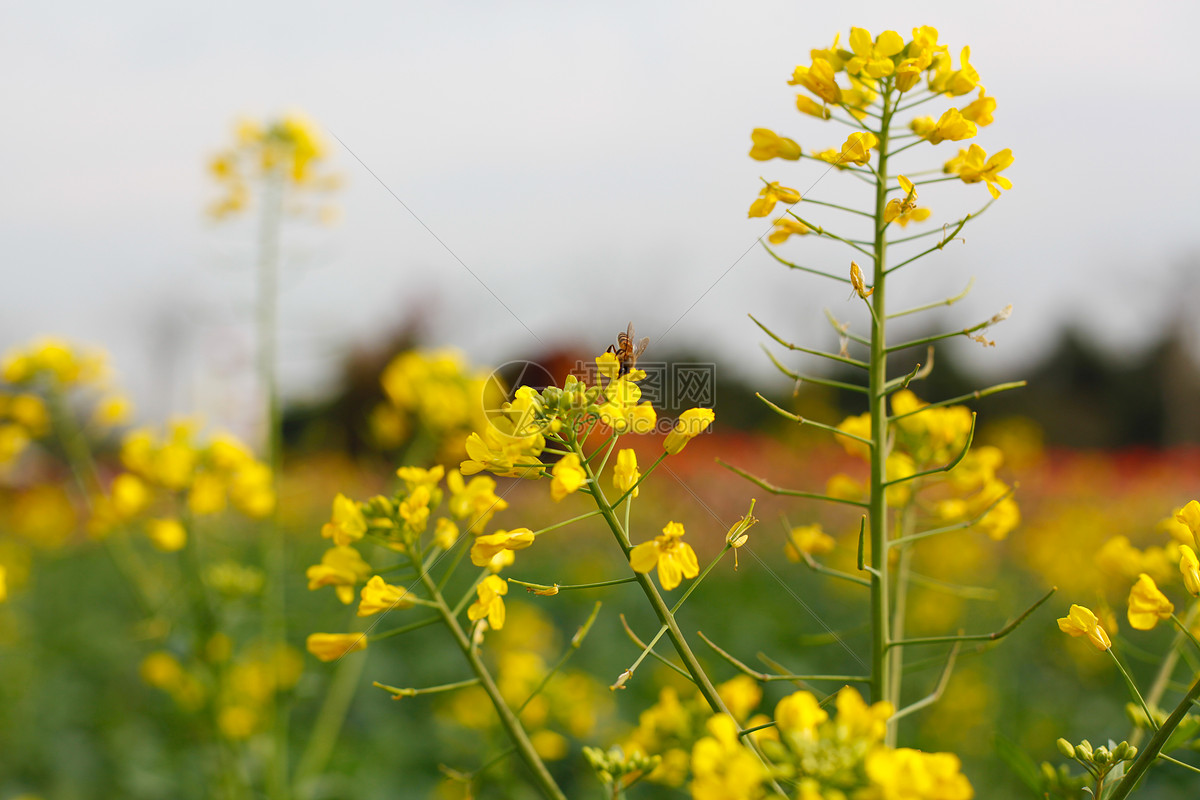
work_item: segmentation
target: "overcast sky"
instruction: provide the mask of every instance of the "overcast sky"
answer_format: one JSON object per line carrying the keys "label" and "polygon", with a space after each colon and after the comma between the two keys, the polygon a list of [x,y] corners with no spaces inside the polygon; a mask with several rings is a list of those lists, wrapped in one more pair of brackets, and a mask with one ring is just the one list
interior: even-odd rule
{"label": "overcast sky", "polygon": [[[1068,321],[1083,324],[1102,342],[1137,352],[1196,291],[1200,231],[1196,219],[1200,98],[1188,70],[1198,21],[1194,3],[1060,2],[464,3],[10,3],[0,10],[0,87],[4,145],[0,152],[0,231],[5,275],[0,347],[50,332],[105,346],[145,407],[187,411],[233,402],[220,384],[249,366],[253,241],[248,225],[213,225],[202,212],[217,193],[203,167],[242,114],[262,119],[299,108],[325,128],[335,168],[346,178],[340,226],[293,236],[283,299],[283,368],[292,390],[316,393],[346,349],[398,326],[416,308],[429,313],[431,344],[457,345],[479,363],[537,351],[540,342],[594,343],[597,351],[630,319],[662,349],[689,344],[744,372],[764,362],[749,311],[801,344],[832,345],[822,308],[863,323],[842,285],[788,272],[753,245],[766,226],[745,216],[764,176],[822,198],[861,202],[855,182],[806,162],[756,162],[746,157],[752,127],[770,127],[811,150],[840,145],[848,129],[797,114],[787,81],[794,67],[854,24],[878,31],[932,24],[955,54],[964,43],[999,109],[977,141],[990,152],[1011,146],[1013,190],[964,231],[965,241],[907,269],[891,295],[896,303],[928,301],[956,293],[974,276],[973,294],[940,318],[958,327],[1014,304],[1014,316],[992,334],[998,348],[978,351],[980,370],[1014,378]],[[947,184],[924,197],[942,222],[987,202],[984,185]],[[849,255],[810,241],[786,244],[784,256],[842,271]],[[959,145],[911,150],[910,169],[940,166]],[[419,222],[374,179],[358,158],[412,210]]]}

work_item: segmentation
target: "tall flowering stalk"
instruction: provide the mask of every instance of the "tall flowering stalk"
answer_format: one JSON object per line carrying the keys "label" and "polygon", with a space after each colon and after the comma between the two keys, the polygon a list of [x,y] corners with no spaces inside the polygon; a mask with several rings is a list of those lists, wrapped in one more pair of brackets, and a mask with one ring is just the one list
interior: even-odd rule
{"label": "tall flowering stalk", "polygon": [[[874,700],[891,704],[898,712],[888,720],[887,742],[894,745],[898,720],[934,698],[904,708],[901,703],[903,653],[905,648],[997,638],[1013,628],[982,635],[905,638],[904,629],[913,548],[924,538],[977,527],[999,540],[1020,520],[1010,487],[995,478],[1003,457],[995,448],[971,448],[976,416],[958,403],[1022,385],[1008,382],[964,396],[925,404],[908,388],[930,373],[934,344],[961,335],[991,347],[984,332],[1009,316],[1009,307],[967,328],[896,343],[888,337],[891,320],[955,303],[967,293],[897,312],[888,304],[889,283],[921,258],[941,252],[974,219],[1013,184],[1002,173],[1014,160],[1007,148],[990,156],[975,143],[931,170],[909,160],[944,142],[966,142],[992,123],[997,100],[987,94],[964,46],[956,62],[934,28],[920,27],[907,40],[894,30],[875,37],[862,28],[851,28],[848,50],[835,38],[831,48],[813,50],[811,65],[797,67],[788,84],[802,89],[795,102],[802,114],[854,129],[839,147],[812,151],[768,129],[753,130],[750,156],[757,160],[813,161],[805,194],[768,178],[748,211],[751,218],[772,217],[781,203],[789,207],[774,219],[767,250],[789,268],[845,284],[865,310],[866,334],[856,333],[850,323],[829,317],[840,339],[840,350],[830,353],[792,343],[755,318],[755,322],[782,347],[856,370],[864,380],[851,383],[802,374],[771,358],[788,377],[852,392],[864,398],[867,411],[835,426],[801,418],[771,403],[772,408],[789,420],[831,431],[847,450],[869,461],[866,483],[839,474],[822,493],[782,488],[733,466],[735,470],[769,491],[854,506],[864,513],[859,548],[860,575],[838,573],[817,563],[811,547],[793,545],[813,568],[862,585],[869,590],[872,639],[870,674],[863,676]],[[945,181],[984,185],[991,197],[982,207],[925,232],[895,237],[896,230],[931,219],[931,209],[917,205],[920,188]],[[852,251],[840,266],[816,266],[783,259],[773,247],[808,236],[830,238]],[[820,200],[820,182],[832,170],[857,180],[866,191],[865,210]],[[923,362],[897,373],[894,358],[911,348],[928,348]],[[916,112],[948,100],[951,105],[936,118]]]}
{"label": "tall flowering stalk", "polygon": [[[282,231],[284,216],[313,216],[327,222],[336,214],[328,205],[314,210],[303,202],[303,197],[331,192],[339,184],[336,176],[321,171],[328,152],[314,124],[297,113],[263,125],[248,119],[237,124],[234,143],[212,158],[208,169],[221,188],[221,196],[208,209],[216,220],[226,220],[247,212],[258,205],[256,330],[257,334],[257,365],[262,402],[261,418],[263,449],[277,485],[282,466],[282,422],[278,388],[278,294]],[[270,577],[264,615],[265,635],[281,647],[285,640],[285,540],[278,518],[274,518],[270,534],[264,538],[264,560]],[[284,797],[287,793],[287,713],[273,707],[275,754],[269,780],[270,797]]]}

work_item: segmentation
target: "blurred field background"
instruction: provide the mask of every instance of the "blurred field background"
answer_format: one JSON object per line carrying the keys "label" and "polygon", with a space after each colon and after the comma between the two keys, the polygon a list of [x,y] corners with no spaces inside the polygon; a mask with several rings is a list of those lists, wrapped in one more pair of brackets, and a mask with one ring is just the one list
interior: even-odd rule
{"label": "blurred field background", "polygon": [[[180,562],[130,534],[133,550],[165,604],[146,609],[103,540],[88,531],[86,507],[55,441],[36,443],[0,470],[0,552],[8,598],[0,604],[0,799],[222,797],[212,765],[231,757],[249,786],[269,785],[273,735],[284,736],[297,798],[459,797],[445,770],[472,770],[503,746],[471,695],[391,699],[370,681],[414,687],[467,677],[441,629],[422,630],[331,666],[303,653],[308,633],[353,629],[353,609],[305,583],[328,543],[319,535],[337,493],[362,498],[394,488],[399,464],[456,466],[464,438],[388,401],[380,379],[397,356],[455,348],[464,369],[483,372],[529,361],[560,381],[575,362],[592,360],[631,319],[652,339],[649,362],[714,364],[716,425],[643,489],[633,526],[652,535],[669,519],[683,522],[704,564],[754,496],[760,521],[735,573],[725,562],[681,612],[685,632],[701,631],[757,669],[759,652],[797,672],[854,671],[867,656],[864,594],[787,557],[788,528],[817,523],[838,542],[827,563],[853,568],[857,518],[766,493],[716,465],[716,457],[790,487],[820,491],[831,474],[862,468],[826,437],[783,424],[754,395],[829,424],[861,411],[847,395],[783,381],[771,370],[747,311],[789,320],[796,340],[827,347],[835,340],[821,312],[845,299],[746,250],[762,232],[743,217],[762,168],[745,157],[749,131],[788,104],[784,79],[812,46],[851,24],[901,28],[930,23],[975,48],[1017,159],[1013,191],[936,264],[913,298],[949,296],[978,275],[972,299],[943,318],[950,329],[1014,301],[1018,313],[996,331],[997,348],[948,345],[917,392],[932,401],[1001,380],[1028,379],[1028,388],[980,400],[977,443],[1001,446],[1022,522],[1002,543],[972,531],[941,539],[917,567],[928,579],[985,587],[972,599],[916,590],[910,604],[913,635],[996,630],[1054,585],[1060,592],[1000,645],[964,650],[941,701],[902,723],[902,744],[959,753],[979,798],[1030,796],[999,756],[1005,742],[1057,764],[1054,739],[1127,735],[1122,684],[1105,658],[1059,632],[1053,621],[1074,601],[1109,611],[1108,630],[1121,630],[1128,580],[1162,563],[1173,511],[1200,495],[1200,334],[1193,311],[1198,242],[1189,214],[1196,155],[1114,158],[1146,137],[1141,123],[1104,105],[1114,92],[1173,107],[1182,130],[1200,113],[1161,80],[1196,11],[1164,6],[1132,20],[1119,4],[1038,4],[1035,30],[1012,5],[863,7],[864,20],[777,2],[752,19],[711,5],[647,12],[620,4],[604,15],[522,5],[511,13],[475,9],[464,26],[456,13],[365,5],[353,21],[278,3],[247,13],[219,4],[175,17],[136,3],[63,25],[31,4],[6,11],[0,61],[22,79],[0,88],[10,115],[0,227],[7,245],[0,351],[49,335],[108,350],[116,381],[133,398],[131,419],[91,436],[104,482],[117,474],[122,431],[191,414],[207,432],[230,430],[263,453],[262,387],[255,374],[255,216],[216,227],[203,210],[220,195],[205,167],[229,138],[232,120],[300,106],[312,113],[336,189],[329,214],[283,223],[278,364],[282,387],[285,652],[264,652],[260,638],[267,566],[257,523],[227,514],[200,522],[209,590],[220,597],[230,670],[241,675],[247,717],[214,721],[154,654],[187,650],[193,633]],[[619,587],[539,597],[511,594],[503,647],[553,660],[599,599],[604,606],[555,705],[579,714],[546,712],[553,769],[570,797],[598,796],[579,747],[621,741],[672,675],[646,667],[624,692],[607,690],[636,654],[618,615],[643,634],[654,627],[639,598]],[[546,584],[603,580],[614,563],[601,527],[588,520],[525,552],[513,577]],[[581,497],[553,504],[542,486],[499,479],[500,525],[535,528],[586,510]],[[1148,681],[1170,636],[1161,630],[1121,644],[1135,676]],[[1070,114],[1044,74],[1105,74],[1078,89]],[[934,687],[945,650],[933,650],[908,683],[914,700]],[[483,797],[533,797],[503,763]],[[330,741],[312,738],[331,695],[349,704]],[[1155,797],[1192,797],[1194,780],[1163,773]],[[256,669],[269,661],[293,679],[264,689]],[[281,734],[265,727],[267,696],[288,722]],[[701,644],[697,650],[724,680],[737,673]],[[1142,71],[1113,70],[1096,54],[1117,52]],[[1087,35],[1094,44],[1082,67],[1068,42]],[[1012,39],[1044,54],[1038,64],[1013,56]],[[1121,536],[1139,550],[1140,570],[1116,552]],[[684,789],[645,787],[643,797],[686,797]],[[1063,140],[1090,130],[1065,160]],[[653,435],[643,443],[647,463],[662,443]],[[766,687],[766,708],[785,692]],[[84,36],[87,19],[106,35]]]}

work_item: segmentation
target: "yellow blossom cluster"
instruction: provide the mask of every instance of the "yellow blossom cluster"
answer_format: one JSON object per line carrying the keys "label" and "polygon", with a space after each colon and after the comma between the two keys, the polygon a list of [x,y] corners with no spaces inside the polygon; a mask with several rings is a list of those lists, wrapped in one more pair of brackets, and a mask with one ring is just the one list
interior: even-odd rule
{"label": "yellow blossom cluster", "polygon": [[[595,359],[600,381],[591,387],[574,375],[569,375],[561,388],[553,385],[539,392],[528,386],[519,387],[512,400],[501,405],[497,412],[489,415],[485,425],[468,436],[465,444],[468,457],[460,466],[464,476],[486,471],[499,476],[533,479],[551,476],[551,496],[556,502],[588,485],[588,475],[576,454],[566,454],[551,466],[541,460],[548,437],[559,437],[564,433],[590,429],[600,422],[614,434],[648,434],[656,430],[657,414],[651,403],[643,400],[638,382],[645,379],[647,373],[635,368],[624,373],[616,356],[608,351]],[[708,429],[716,417],[711,409],[695,408],[684,411],[663,441],[664,453],[672,456],[683,450],[688,442]],[[635,486],[640,477],[634,452],[625,448],[619,454],[613,477],[614,485],[624,491],[638,492]]]}
{"label": "yellow blossom cluster", "polygon": [[395,450],[420,437],[433,439],[437,461],[453,461],[463,457],[462,442],[468,433],[480,429],[486,422],[486,410],[498,408],[503,388],[483,371],[471,368],[459,352],[449,349],[433,351],[409,350],[396,355],[383,370],[380,381],[386,400],[372,410],[368,423],[374,442],[383,449]]}
{"label": "yellow blossom cluster", "polygon": [[[900,33],[888,30],[874,37],[867,29],[851,27],[847,50],[840,45],[840,33],[829,48],[811,50],[811,64],[797,66],[787,84],[807,91],[796,96],[796,109],[802,113],[824,120],[834,119],[834,111],[843,111],[851,118],[838,120],[852,124],[880,118],[890,119],[901,96],[909,106],[940,96],[954,100],[974,92],[978,95],[965,105],[948,107],[937,119],[928,116],[915,118],[906,124],[911,133],[935,146],[944,141],[963,141],[977,137],[980,128],[992,124],[997,100],[987,94],[977,70],[970,64],[970,47],[961,48],[956,68],[948,45],[939,43],[937,29],[924,26],[912,29],[912,38],[906,41]],[[844,170],[868,166],[880,139],[868,129],[852,132],[840,147],[805,152],[796,141],[764,127],[752,130],[750,157],[758,161],[814,159]],[[958,175],[965,184],[984,182],[993,198],[1013,185],[1000,173],[1014,162],[1011,150],[1001,150],[990,157],[979,145],[973,144],[943,165],[944,173]],[[800,202],[799,193],[764,180],[767,185],[748,212],[750,217],[769,216],[778,200],[793,205]],[[931,210],[916,208],[911,183],[906,186],[901,186],[908,196],[907,209],[890,205],[886,222],[896,221],[901,227],[930,218]],[[810,230],[797,215],[790,214],[777,219],[769,241],[778,245],[792,235],[803,235]]]}
{"label": "yellow blossom cluster", "polygon": [[[923,471],[947,467],[962,456],[949,472],[935,472],[928,476],[891,485],[886,489],[888,502],[893,506],[905,506],[917,499],[922,499],[921,506],[942,523],[956,523],[968,520],[995,541],[1004,539],[1020,522],[1020,513],[1009,485],[996,476],[1004,461],[1003,453],[995,446],[974,446],[964,454],[972,428],[972,414],[966,406],[929,406],[909,390],[900,390],[891,397],[892,423],[888,428],[895,433],[895,442],[886,461],[888,480],[899,480]],[[838,439],[849,454],[865,459],[869,458],[869,450],[864,440],[871,439],[871,423],[869,413],[846,418],[836,427],[844,434]],[[830,478],[827,493],[835,498],[860,499],[866,488],[851,476],[839,472]]]}
{"label": "yellow blossom cluster", "polygon": [[5,355],[0,371],[0,376],[5,382],[16,385],[29,385],[48,380],[61,386],[70,386],[80,384],[99,384],[107,375],[106,359],[103,353],[83,351],[58,338],[45,338],[34,341],[29,345],[11,350]]}
{"label": "yellow blossom cluster", "polygon": [[201,661],[188,668],[172,653],[166,650],[153,651],[143,658],[139,670],[142,680],[148,685],[168,693],[183,711],[194,712],[211,707],[220,733],[229,741],[242,741],[265,729],[270,719],[270,709],[276,694],[294,688],[304,667],[301,654],[290,646],[282,644],[271,649],[256,642],[236,657],[232,641],[224,633],[216,633],[204,645]]}
{"label": "yellow blossom cluster", "polygon": [[[638,725],[621,744],[626,752],[660,757],[660,761],[649,777],[650,781],[679,788],[686,782],[691,764],[690,754],[697,742],[705,735],[706,723],[713,712],[698,693],[683,700],[675,688],[668,686],[660,690],[657,701],[639,714]],[[754,714],[762,699],[762,689],[756,681],[743,674],[717,686],[718,694],[738,723],[750,727],[770,722],[768,716]]]}
{"label": "yellow blossom cluster", "polygon": [[[278,120],[264,124],[248,119],[241,119],[235,126],[234,143],[214,156],[209,163],[209,173],[221,187],[222,195],[209,209],[211,215],[219,219],[238,214],[248,209],[252,199],[252,185],[261,181],[265,191],[281,193],[286,189],[328,193],[340,185],[336,176],[318,170],[328,156],[328,149],[316,125],[302,114],[290,113]],[[318,211],[321,221],[331,221],[337,213],[328,205]],[[297,213],[301,207],[291,207],[286,209]]]}
{"label": "yellow blossom cluster", "polygon": [[[305,571],[310,591],[332,586],[341,603],[350,604],[359,596],[357,616],[366,617],[427,603],[414,589],[390,584],[364,557],[359,547],[376,545],[394,553],[419,554],[435,549],[439,552],[452,549],[460,540],[460,524],[473,538],[470,554],[472,562],[496,573],[514,562],[514,552],[533,544],[533,532],[523,528],[486,533],[486,527],[496,513],[508,507],[507,502],[495,494],[496,482],[488,476],[476,476],[467,481],[457,469],[447,474],[443,465],[431,468],[403,467],[396,472],[403,486],[391,496],[378,495],[362,503],[339,493],[333,501],[330,520],[322,526],[321,535],[332,542],[319,562]],[[503,627],[507,583],[495,573],[478,583],[476,603],[468,609],[471,620],[488,618],[493,629]],[[366,635],[318,633],[308,637],[308,650],[322,660],[334,660],[350,652],[367,647]],[[434,517],[444,501],[447,514]]]}
{"label": "yellow blossom cluster", "polygon": [[47,400],[61,405],[67,392],[86,389],[91,413],[88,422],[99,432],[126,422],[130,414],[130,402],[120,393],[111,388],[106,356],[102,351],[82,349],[60,339],[47,337],[8,351],[0,364],[0,379],[11,386],[11,390],[0,389],[0,467],[13,463],[30,444],[49,435],[52,428],[52,415]]}
{"label": "yellow blossom cluster", "polygon": [[[649,780],[679,787],[689,780],[692,800],[750,800],[767,796],[770,778],[784,776],[798,788],[798,798],[849,797],[910,798],[914,800],[969,800],[975,795],[956,755],[890,748],[884,743],[886,724],[894,709],[886,702],[867,704],[856,690],[846,686],[834,697],[834,715],[810,692],[798,690],[776,703],[773,718],[756,712],[763,695],[757,682],[744,675],[720,685],[717,690],[731,715],[713,715],[699,696],[683,702],[673,688],[663,688],[656,703],[641,713],[638,726],[623,745],[624,751],[661,757]],[[747,746],[747,738],[753,739],[764,759]],[[761,730],[746,738],[740,731],[762,726]]]}
{"label": "yellow blossom cluster", "polygon": [[[1127,600],[1127,619],[1133,629],[1143,631],[1153,630],[1159,621],[1173,619],[1176,606],[1157,585],[1179,580],[1185,592],[1193,598],[1200,597],[1200,559],[1196,556],[1200,545],[1200,501],[1192,500],[1176,511],[1158,527],[1173,536],[1165,547],[1152,547],[1142,551],[1133,546],[1125,536],[1112,537],[1097,555],[1097,564],[1133,581]],[[1084,606],[1072,605],[1068,616],[1058,620],[1059,628],[1073,637],[1087,636],[1095,648],[1103,651],[1111,647],[1110,638],[1094,613]],[[1155,567],[1158,575],[1151,575],[1144,567]]]}
{"label": "yellow blossom cluster", "polygon": [[180,420],[171,424],[161,437],[146,428],[131,430],[121,441],[120,460],[124,470],[112,478],[104,495],[94,498],[89,530],[93,535],[104,536],[116,525],[142,520],[151,543],[163,551],[179,550],[186,545],[186,531],[180,519],[185,512],[196,517],[220,513],[230,506],[250,518],[263,519],[274,511],[276,499],[272,473],[269,467],[256,459],[245,445],[229,434],[218,434],[205,441],[198,439],[198,423],[190,420]]}

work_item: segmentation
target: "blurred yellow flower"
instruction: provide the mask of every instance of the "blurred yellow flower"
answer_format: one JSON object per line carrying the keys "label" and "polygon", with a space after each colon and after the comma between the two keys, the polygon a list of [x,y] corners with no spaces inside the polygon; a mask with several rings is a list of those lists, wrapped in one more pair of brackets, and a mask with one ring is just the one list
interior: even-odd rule
{"label": "blurred yellow flower", "polygon": [[457,525],[448,518],[442,517],[436,521],[433,538],[434,544],[444,550],[452,548],[457,541],[460,534]]}
{"label": "blurred yellow flower", "polygon": [[151,519],[146,521],[146,533],[153,546],[157,549],[164,552],[173,552],[181,550],[186,546],[187,538],[187,532],[180,520],[173,518],[164,518],[160,519]]}
{"label": "blurred yellow flower", "polygon": [[338,545],[329,549],[323,554],[321,564],[308,567],[306,571],[309,590],[315,590],[325,586],[334,586],[339,599],[344,605],[353,602],[355,592],[353,586],[367,579],[374,571],[354,547]]}
{"label": "blurred yellow flower", "polygon": [[775,228],[768,236],[768,241],[773,244],[777,245],[786,242],[789,237],[793,235],[797,235],[801,236],[806,235],[811,231],[808,226],[796,219],[789,217],[781,217],[774,222]]}
{"label": "blurred yellow flower", "polygon": [[139,673],[142,679],[147,685],[163,690],[170,691],[181,683],[184,676],[184,672],[181,664],[173,655],[165,651],[156,651],[147,655],[142,661],[139,669]]}
{"label": "blurred yellow flower", "polygon": [[788,138],[779,136],[769,129],[763,128],[755,128],[751,135],[753,146],[749,153],[750,157],[756,160],[763,161],[778,158],[789,160],[798,160],[801,155],[801,149],[796,142]]}
{"label": "blurred yellow flower", "polygon": [[798,94],[796,97],[796,106],[798,111],[824,120],[830,119],[831,115],[831,111],[827,106],[817,103],[807,96]]}
{"label": "blurred yellow flower", "polygon": [[412,607],[413,603],[411,596],[405,589],[386,583],[380,575],[373,575],[361,590],[361,599],[357,611],[357,616],[363,617],[394,609],[404,609]]}
{"label": "blurred yellow flower", "polygon": [[935,145],[945,141],[958,141],[971,138],[977,135],[977,127],[976,123],[966,118],[959,109],[951,108],[944,112],[934,126],[925,137],[930,143]]}
{"label": "blurred yellow flower", "polygon": [[1127,615],[1130,625],[1135,629],[1145,631],[1153,629],[1159,620],[1170,618],[1174,611],[1174,606],[1158,588],[1153,579],[1147,574],[1141,573],[1131,590],[1128,599],[1128,611]]}
{"label": "blurred yellow flower", "polygon": [[360,539],[365,535],[367,527],[366,520],[358,503],[339,492],[333,501],[332,520],[324,525],[321,532],[323,537],[332,539],[334,544],[340,546],[348,545]]}
{"label": "blurred yellow flower", "polygon": [[151,497],[149,489],[142,480],[130,473],[122,473],[113,480],[110,490],[113,511],[117,514],[120,519],[127,520],[132,518],[142,511],[149,503]]}
{"label": "blurred yellow flower", "polygon": [[1176,520],[1186,526],[1191,532],[1196,542],[1200,544],[1200,503],[1196,500],[1191,500],[1181,509],[1175,515]]}
{"label": "blurred yellow flower", "polygon": [[979,95],[977,99],[961,109],[962,116],[967,120],[974,122],[980,127],[990,125],[994,120],[993,115],[997,104],[996,99],[985,95],[985,89],[981,86],[979,90]]}
{"label": "blurred yellow flower", "polygon": [[801,194],[794,189],[782,186],[777,182],[769,182],[760,190],[759,197],[752,203],[747,216],[751,218],[768,216],[779,201],[789,205],[793,205],[801,201]]}
{"label": "blurred yellow flower", "polygon": [[780,730],[795,738],[811,740],[816,740],[818,728],[829,718],[829,714],[820,705],[813,695],[806,691],[798,691],[786,696],[777,703],[775,709],[775,718]]}
{"label": "blurred yellow flower", "polygon": [[336,660],[349,653],[366,649],[368,642],[366,634],[362,633],[349,633],[339,634],[315,633],[308,636],[306,642],[306,649],[319,660],[327,662]]}
{"label": "blurred yellow flower", "polygon": [[1189,545],[1180,545],[1181,557],[1179,567],[1186,590],[1193,596],[1200,596],[1200,560]]}
{"label": "blurred yellow flower", "polygon": [[961,772],[961,763],[958,757],[950,753],[928,753],[908,748],[893,749],[882,747],[871,750],[866,759],[866,771],[871,784],[879,790],[883,798],[923,800],[971,800],[974,796],[974,791],[967,778]]}
{"label": "blurred yellow flower", "polygon": [[463,473],[453,469],[446,479],[451,495],[447,505],[454,518],[468,521],[467,531],[476,534],[482,532],[494,514],[507,508],[509,503],[495,494],[496,481],[486,476],[475,476],[468,482],[463,481]]}
{"label": "blurred yellow flower", "polygon": [[719,695],[735,720],[744,721],[758,706],[762,699],[762,689],[757,681],[746,675],[739,675],[716,687]]}
{"label": "blurred yellow flower", "polygon": [[741,743],[736,722],[729,715],[721,714],[711,718],[706,725],[709,736],[699,739],[692,749],[692,772],[691,797],[695,800],[750,800],[761,796],[761,785],[766,775],[766,768],[755,753]]}
{"label": "blurred yellow flower", "polygon": [[868,163],[871,157],[870,150],[878,146],[878,139],[873,133],[857,131],[850,134],[841,147],[840,161],[845,164],[864,165]]}
{"label": "blurred yellow flower", "polygon": [[835,546],[835,540],[823,531],[822,527],[818,522],[810,525],[793,527],[788,534],[788,540],[785,545],[785,555],[791,562],[801,562],[804,554],[813,555],[819,555],[827,553],[833,550]]}
{"label": "blurred yellow flower", "polygon": [[788,85],[799,85],[807,89],[825,102],[838,105],[841,101],[841,91],[836,83],[834,66],[828,61],[822,58],[814,58],[811,67],[796,66],[792,79],[788,81]]}

